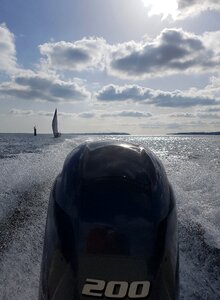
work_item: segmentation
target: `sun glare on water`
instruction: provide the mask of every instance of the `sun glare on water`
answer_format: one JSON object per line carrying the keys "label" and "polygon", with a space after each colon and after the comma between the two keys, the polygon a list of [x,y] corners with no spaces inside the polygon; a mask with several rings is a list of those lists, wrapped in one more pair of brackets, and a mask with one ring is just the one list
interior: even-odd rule
{"label": "sun glare on water", "polygon": [[143,3],[145,7],[147,7],[149,10],[149,16],[156,15],[162,15],[162,19],[164,19],[170,16],[174,19],[177,17],[178,13],[178,7],[177,0],[166,0],[168,1],[162,0],[142,0]]}

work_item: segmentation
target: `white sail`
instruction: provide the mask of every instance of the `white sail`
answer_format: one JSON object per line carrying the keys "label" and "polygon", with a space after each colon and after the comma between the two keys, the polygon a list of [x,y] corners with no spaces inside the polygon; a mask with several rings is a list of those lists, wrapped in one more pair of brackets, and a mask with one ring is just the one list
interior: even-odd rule
{"label": "white sail", "polygon": [[57,109],[55,109],[54,118],[53,116],[52,124],[52,128],[54,136],[55,137],[59,137],[61,135],[58,131],[58,126],[57,113]]}

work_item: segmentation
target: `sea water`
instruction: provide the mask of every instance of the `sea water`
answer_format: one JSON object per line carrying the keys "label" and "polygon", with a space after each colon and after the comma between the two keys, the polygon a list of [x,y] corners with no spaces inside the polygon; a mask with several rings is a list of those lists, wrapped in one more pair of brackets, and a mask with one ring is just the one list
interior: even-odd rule
{"label": "sea water", "polygon": [[0,299],[11,300],[37,299],[43,239],[49,195],[54,179],[61,170],[66,156],[73,148],[85,141],[110,140],[117,140],[139,144],[149,148],[158,156],[165,166],[168,177],[175,191],[177,203],[180,253],[180,299],[220,299],[220,163],[220,136],[99,136],[73,135],[62,135],[59,139],[55,139],[50,135],[40,135],[34,136],[27,134],[0,134]]}

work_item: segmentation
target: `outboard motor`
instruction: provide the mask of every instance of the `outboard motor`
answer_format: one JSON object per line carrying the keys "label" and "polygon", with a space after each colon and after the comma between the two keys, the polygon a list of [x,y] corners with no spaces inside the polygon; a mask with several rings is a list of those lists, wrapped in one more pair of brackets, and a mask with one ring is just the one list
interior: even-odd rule
{"label": "outboard motor", "polygon": [[159,160],[148,150],[142,147],[120,142],[93,142],[81,145],[71,152],[66,159],[61,173],[56,179],[50,196],[41,269],[41,274],[39,292],[39,300],[52,300],[127,299],[142,299],[171,300],[178,299],[178,249],[176,211],[174,195],[163,167]]}

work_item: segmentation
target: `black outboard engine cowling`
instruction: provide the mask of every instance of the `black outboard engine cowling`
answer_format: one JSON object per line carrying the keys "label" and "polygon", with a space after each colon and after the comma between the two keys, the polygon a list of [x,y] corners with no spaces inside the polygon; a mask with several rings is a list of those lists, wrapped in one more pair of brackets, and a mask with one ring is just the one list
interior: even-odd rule
{"label": "black outboard engine cowling", "polygon": [[95,142],[83,144],[71,152],[66,159],[62,172],[56,179],[51,194],[49,203],[41,270],[39,293],[39,299],[68,300],[111,299],[146,299],[169,300],[178,299],[178,249],[175,199],[164,169],[160,162],[150,151],[138,146],[119,142]]}

